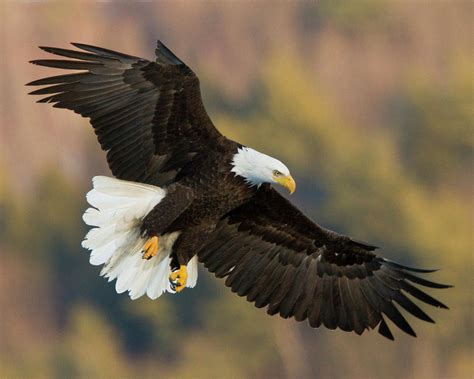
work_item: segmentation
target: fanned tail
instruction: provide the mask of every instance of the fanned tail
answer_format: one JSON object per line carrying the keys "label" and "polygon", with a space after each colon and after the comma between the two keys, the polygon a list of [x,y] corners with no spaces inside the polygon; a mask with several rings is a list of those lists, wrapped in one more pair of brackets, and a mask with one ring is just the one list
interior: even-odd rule
{"label": "fanned tail", "polygon": [[[135,299],[142,296],[146,293],[151,299],[156,299],[165,291],[174,293],[168,278],[171,272],[171,251],[173,244],[179,235],[179,232],[170,233],[159,237],[160,243],[158,254],[150,260],[142,259],[142,250],[147,238],[142,236],[140,232],[140,226],[143,219],[166,195],[166,190],[155,186],[96,175],[93,179],[93,188],[87,195],[87,201],[94,208],[88,208],[83,215],[83,219],[86,224],[94,227],[87,234],[82,243],[83,248],[91,250],[90,263],[94,265],[104,265],[101,275],[111,281],[116,279],[116,291],[120,293],[128,291],[131,298]],[[197,259],[193,258],[189,263],[189,275],[187,287],[194,287],[197,280]]]}

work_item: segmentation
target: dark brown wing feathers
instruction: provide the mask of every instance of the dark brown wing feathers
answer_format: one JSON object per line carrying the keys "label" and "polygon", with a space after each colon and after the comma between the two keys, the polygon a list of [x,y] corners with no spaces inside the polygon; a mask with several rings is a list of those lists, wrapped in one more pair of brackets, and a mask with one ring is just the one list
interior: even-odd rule
{"label": "dark brown wing feathers", "polygon": [[75,60],[47,59],[35,60],[31,62],[42,66],[73,70],[80,70],[84,72],[55,76],[34,81],[28,84],[48,86],[30,93],[34,95],[48,95],[38,101],[54,103],[54,107],[70,109],[90,119],[103,150],[107,151],[107,160],[114,176],[122,179],[145,182],[161,186],[168,184],[174,179],[184,165],[188,164],[198,153],[204,153],[220,135],[214,127],[203,106],[200,92],[198,77],[164,45],[158,41],[156,62],[151,62],[141,58],[89,45],[72,43],[82,51],[45,47],[40,48],[46,52]]}
{"label": "dark brown wing feathers", "polygon": [[448,308],[413,285],[435,288],[445,288],[449,286],[439,284],[417,277],[409,272],[427,273],[434,271],[410,268],[387,260],[374,253],[375,247],[351,239],[320,227],[311,221],[269,186],[263,185],[253,200],[231,212],[222,219],[212,239],[199,253],[199,260],[218,277],[226,278],[225,284],[241,296],[245,296],[258,307],[267,307],[268,314],[280,314],[283,318],[293,317],[299,321],[307,319],[312,327],[326,326],[331,329],[337,328],[362,334],[364,330],[379,327],[379,332],[387,338],[394,339],[383,317],[385,317],[408,334],[415,336],[415,332],[398,309],[397,305],[419,319],[430,322],[434,321],[410,299],[407,294],[435,307]]}

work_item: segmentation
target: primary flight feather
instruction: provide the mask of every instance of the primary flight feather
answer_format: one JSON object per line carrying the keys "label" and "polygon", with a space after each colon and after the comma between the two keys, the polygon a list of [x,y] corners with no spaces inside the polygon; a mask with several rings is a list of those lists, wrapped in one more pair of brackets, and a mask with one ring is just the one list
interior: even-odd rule
{"label": "primary flight feather", "polygon": [[436,307],[448,307],[416,287],[445,288],[449,286],[431,282],[413,274],[432,272],[400,265],[377,255],[375,247],[325,229],[311,221],[271,186],[278,183],[294,193],[296,185],[287,167],[278,160],[227,138],[215,128],[203,105],[197,75],[162,43],[158,42],[155,62],[102,48],[78,43],[72,44],[81,50],[41,47],[45,52],[72,59],[45,59],[32,61],[35,65],[81,71],[32,81],[29,85],[46,86],[30,93],[45,96],[38,102],[53,103],[56,108],[66,108],[89,118],[103,150],[107,152],[107,161],[115,178],[99,176],[93,179],[93,188],[86,196],[91,207],[82,216],[87,225],[93,226],[84,239],[83,246],[91,251],[90,263],[104,266],[100,274],[116,282],[117,293],[128,291],[133,300],[146,294],[154,300],[164,292],[174,293],[196,285],[198,260],[235,292],[260,307],[267,307],[267,313],[308,321],[312,327],[324,326],[362,334],[364,330],[377,328],[383,336],[393,339],[385,317],[408,334],[415,336],[415,332],[398,309],[397,305],[416,317],[429,322],[434,322],[409,296]]}

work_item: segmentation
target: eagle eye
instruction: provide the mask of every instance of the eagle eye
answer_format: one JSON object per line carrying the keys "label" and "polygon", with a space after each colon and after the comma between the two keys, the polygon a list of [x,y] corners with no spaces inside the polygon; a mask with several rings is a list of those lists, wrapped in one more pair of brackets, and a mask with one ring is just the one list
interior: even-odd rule
{"label": "eagle eye", "polygon": [[278,177],[283,175],[280,171],[276,170],[274,170],[273,173],[274,176]]}

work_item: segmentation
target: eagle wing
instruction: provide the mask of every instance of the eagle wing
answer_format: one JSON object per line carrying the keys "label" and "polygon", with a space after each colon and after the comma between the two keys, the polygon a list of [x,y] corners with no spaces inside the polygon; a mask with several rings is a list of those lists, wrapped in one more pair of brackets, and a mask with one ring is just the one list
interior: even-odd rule
{"label": "eagle wing", "polygon": [[182,167],[195,158],[197,154],[203,153],[221,136],[206,113],[202,100],[197,75],[158,40],[156,52],[156,62],[89,45],[72,43],[83,51],[46,47],[40,47],[46,52],[73,59],[63,60],[49,59],[35,60],[30,63],[42,66],[83,71],[33,81],[27,85],[46,85],[46,87],[33,91],[32,95],[48,95],[37,102],[54,103],[54,107],[70,109],[89,118],[103,150],[107,152],[107,160],[112,173],[120,179],[142,182],[162,186],[174,181]]}
{"label": "eagle wing", "polygon": [[434,271],[410,268],[390,261],[374,254],[375,247],[355,241],[350,238],[325,229],[314,223],[269,185],[262,185],[256,196],[247,203],[231,212],[221,219],[212,238],[200,251],[198,255],[200,261],[219,278],[226,278],[225,284],[240,296],[244,296],[258,308],[267,306],[267,314],[280,314],[283,318],[293,317],[299,321],[307,319],[312,327],[324,326],[331,329],[339,328],[345,331],[354,331],[359,335],[366,329],[379,327],[378,332],[392,340],[393,336],[384,319],[384,315],[406,333],[416,336],[414,331],[395,305],[397,304],[416,317],[429,322],[434,321],[406,295],[436,307],[448,308],[443,304],[413,285],[435,288],[445,288],[450,286],[434,283],[416,276],[412,272],[426,273]]}

